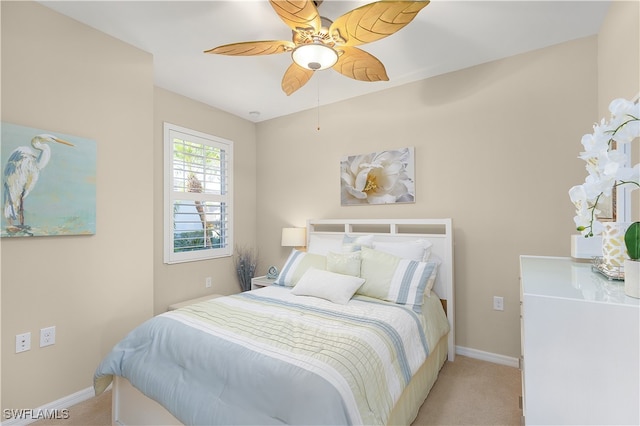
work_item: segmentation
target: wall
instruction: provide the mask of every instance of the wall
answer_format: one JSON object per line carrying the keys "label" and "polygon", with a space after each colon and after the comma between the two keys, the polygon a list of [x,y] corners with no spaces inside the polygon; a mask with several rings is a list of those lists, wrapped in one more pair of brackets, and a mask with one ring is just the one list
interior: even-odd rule
{"label": "wall", "polygon": [[[232,258],[168,265],[163,264],[163,122],[167,121],[234,141],[234,162],[235,242],[238,247],[256,247],[256,129],[253,123],[168,91],[153,87],[153,57],[143,52],[32,2],[2,2],[2,120],[96,140],[98,147],[97,194],[97,235],[89,237],[51,237],[26,240],[2,240],[2,404],[2,408],[38,407],[90,387],[96,366],[109,349],[126,333],[151,315],[165,311],[169,304],[212,293],[228,294],[240,291]],[[53,346],[39,349],[36,342],[40,327],[57,326],[57,343]],[[15,335],[27,331],[32,332],[32,350],[15,355]],[[213,278],[213,287],[206,290],[204,284],[207,275]]]}
{"label": "wall", "polygon": [[[93,139],[97,144],[97,233],[93,236],[42,237],[2,240],[1,276],[2,316],[2,408],[34,408],[90,387],[93,373],[102,356],[129,330],[153,314],[153,228],[150,207],[154,197],[153,174],[153,58],[148,54],[58,14],[34,2],[3,2],[2,7],[2,121]],[[55,346],[38,348],[39,329],[54,325],[57,329]],[[15,355],[15,334],[32,332],[32,349]]]}
{"label": "wall", "polygon": [[[594,119],[594,123],[604,117],[608,119],[610,115],[608,108],[610,101],[616,98],[632,99],[640,94],[640,1],[614,1],[612,5],[598,37],[598,114]],[[632,192],[632,220],[640,221],[640,189]],[[636,140],[632,145],[632,164],[640,164],[640,141]]]}
{"label": "wall", "polygon": [[[520,356],[519,329],[519,281],[518,260],[520,254],[566,256],[570,254],[570,234],[574,233],[573,206],[568,197],[568,189],[584,179],[584,166],[578,158],[581,136],[589,130],[597,109],[597,37],[589,37],[425,80],[321,108],[321,131],[316,130],[317,111],[312,110],[258,124],[258,168],[258,238],[260,252],[264,254],[261,273],[270,264],[281,266],[289,250],[279,247],[279,231],[284,226],[304,226],[306,218],[358,217],[391,218],[451,217],[454,223],[457,345],[512,357]],[[341,207],[339,195],[339,162],[343,156],[404,147],[415,146],[416,184],[416,203],[408,205],[362,206]],[[504,296],[505,312],[492,311],[493,295]]]}
{"label": "wall", "polygon": [[598,112],[600,117],[609,117],[608,105],[610,101],[617,97],[622,97],[629,99],[640,93],[640,2],[634,1],[613,1],[610,9],[599,33],[598,42],[598,86],[599,108]]}
{"label": "wall", "polygon": [[[234,141],[234,195],[235,245],[239,247],[256,247],[256,129],[253,123],[195,101],[160,88],[155,88],[154,139],[154,246],[154,314],[166,311],[168,305],[178,302],[212,293],[225,294],[238,293],[240,289],[232,257],[202,261],[168,265],[163,262],[163,121],[168,122]],[[206,277],[212,277],[212,288],[206,289],[204,285]]]}

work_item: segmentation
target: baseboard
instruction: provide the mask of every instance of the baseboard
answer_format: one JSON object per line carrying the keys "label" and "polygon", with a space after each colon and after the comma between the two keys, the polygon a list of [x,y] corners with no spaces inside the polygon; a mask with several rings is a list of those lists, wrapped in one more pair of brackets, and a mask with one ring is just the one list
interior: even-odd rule
{"label": "baseboard", "polygon": [[0,423],[3,426],[18,426],[27,425],[43,419],[64,419],[68,414],[67,409],[74,405],[92,398],[95,396],[93,387],[89,387],[80,391],[34,409],[5,409],[2,414],[3,419],[8,417],[7,413],[11,418]]}
{"label": "baseboard", "polygon": [[517,358],[507,356],[483,351],[471,348],[456,346],[456,354],[462,355],[468,357],[485,361],[517,368],[519,368],[519,359]]}

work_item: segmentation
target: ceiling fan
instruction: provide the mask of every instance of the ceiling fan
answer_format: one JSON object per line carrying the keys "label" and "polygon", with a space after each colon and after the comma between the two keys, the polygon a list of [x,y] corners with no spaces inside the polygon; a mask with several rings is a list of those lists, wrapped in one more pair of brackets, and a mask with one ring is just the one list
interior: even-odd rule
{"label": "ceiling fan", "polygon": [[343,75],[359,81],[388,81],[384,65],[374,56],[354,46],[376,41],[395,33],[404,27],[414,19],[418,12],[429,4],[429,0],[415,1],[395,1],[383,0],[364,5],[350,11],[333,21],[320,16],[317,7],[323,0],[268,0],[276,13],[293,31],[292,41],[280,40],[250,41],[223,45],[204,51],[207,53],[240,56],[264,55],[291,52],[293,61],[286,71],[282,81],[282,89],[288,96],[306,84],[316,70],[331,68]]}

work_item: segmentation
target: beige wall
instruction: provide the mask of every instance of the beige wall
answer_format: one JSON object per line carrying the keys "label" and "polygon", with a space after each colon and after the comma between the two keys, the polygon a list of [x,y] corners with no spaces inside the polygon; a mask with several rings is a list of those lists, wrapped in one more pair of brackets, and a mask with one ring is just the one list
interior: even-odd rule
{"label": "beige wall", "polygon": [[[2,1],[2,121],[93,139],[97,145],[97,233],[93,236],[79,236],[2,239],[1,277],[2,317],[2,408],[30,408],[54,401],[91,386],[93,372],[104,354],[135,325],[153,314],[153,226],[148,207],[153,203],[153,60],[151,55],[62,16],[36,3]],[[38,348],[39,328],[56,325],[56,345]],[[31,351],[15,354],[15,335],[31,331]]]}
{"label": "beige wall", "polygon": [[[98,147],[97,194],[97,234],[90,237],[55,237],[2,240],[2,408],[38,407],[90,387],[94,370],[107,351],[126,333],[152,314],[164,311],[169,304],[210,293],[230,294],[240,290],[231,258],[171,265],[163,264],[162,244],[163,120],[234,141],[236,243],[240,246],[256,246],[256,135],[253,123],[153,86],[153,59],[150,55],[69,19],[35,3],[2,2],[2,120],[9,122],[95,139]],[[57,326],[57,342],[53,347],[37,348],[38,329],[52,325]],[[32,350],[15,355],[15,334],[32,332]],[[207,275],[213,278],[213,287],[206,290],[204,284]]]}
{"label": "beige wall", "polygon": [[[640,1],[614,1],[604,22],[598,38],[598,110],[599,114],[595,121],[602,117],[609,118],[610,114],[608,107],[611,100],[619,97],[630,99],[640,94]],[[632,194],[632,220],[640,220],[640,191],[636,190]],[[636,140],[632,145],[632,152],[633,164],[640,164],[640,143]]]}
{"label": "beige wall", "polygon": [[[165,311],[169,304],[213,293],[224,294],[238,293],[240,289],[232,258],[228,257],[211,260],[168,265],[163,263],[163,135],[163,122],[168,122],[234,141],[234,194],[235,244],[239,247],[256,247],[256,129],[253,123],[168,91],[155,88],[154,139],[155,148],[154,153],[154,281],[155,285],[154,302],[154,310],[156,314]],[[205,288],[205,277],[212,277],[212,286],[209,290]]]}
{"label": "beige wall", "polygon": [[602,26],[598,39],[598,79],[599,117],[609,117],[608,105],[611,100],[620,97],[630,99],[634,96],[640,94],[640,1],[613,1],[608,14]]}
{"label": "beige wall", "polygon": [[[573,208],[567,194],[569,188],[584,179],[583,166],[577,158],[582,134],[589,130],[597,109],[597,37],[590,37],[482,65],[321,108],[321,131],[316,131],[316,111],[308,111],[259,124],[258,163],[258,237],[260,253],[265,253],[263,267],[269,264],[282,265],[288,250],[279,247],[278,231],[285,225],[304,225],[306,218],[358,217],[391,218],[451,217],[454,223],[457,345],[513,357],[519,357],[519,286],[518,255],[523,254],[566,256],[570,254],[570,236],[573,232]],[[341,207],[339,195],[339,163],[342,156],[404,147],[415,146],[416,186],[416,203],[407,205]],[[504,297],[505,312],[492,311],[493,295]]]}

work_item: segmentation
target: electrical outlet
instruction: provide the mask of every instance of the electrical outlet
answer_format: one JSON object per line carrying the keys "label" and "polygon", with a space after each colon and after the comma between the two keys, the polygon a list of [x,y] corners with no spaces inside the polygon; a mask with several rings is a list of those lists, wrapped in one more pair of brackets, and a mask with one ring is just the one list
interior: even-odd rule
{"label": "electrical outlet", "polygon": [[31,332],[26,332],[28,333],[24,333],[16,335],[16,353],[19,353],[30,350],[31,344]]}
{"label": "electrical outlet", "polygon": [[493,299],[493,309],[499,311],[503,311],[504,309],[504,301],[503,297],[498,296],[494,296]]}
{"label": "electrical outlet", "polygon": [[55,325],[50,327],[40,329],[40,347],[50,346],[51,345],[55,344],[55,339],[56,329]]}
{"label": "electrical outlet", "polygon": [[211,288],[212,284],[212,278],[210,277],[206,277],[205,282],[205,288]]}

